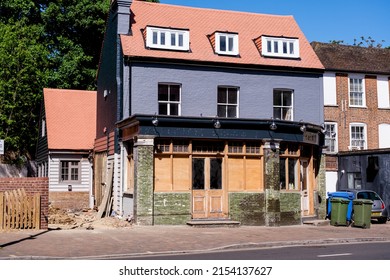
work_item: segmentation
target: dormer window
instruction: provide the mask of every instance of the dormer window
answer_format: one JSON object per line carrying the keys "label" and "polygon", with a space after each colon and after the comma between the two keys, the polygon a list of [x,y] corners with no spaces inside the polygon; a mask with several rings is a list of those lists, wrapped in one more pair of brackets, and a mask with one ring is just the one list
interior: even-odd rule
{"label": "dormer window", "polygon": [[172,50],[189,51],[189,30],[177,29],[173,29],[154,27],[149,27],[149,25],[146,29],[146,47],[152,48]]}
{"label": "dormer window", "polygon": [[237,33],[224,33],[216,32],[215,35],[215,49],[216,53],[226,55],[233,55],[235,56],[239,54],[239,50],[238,35]]}
{"label": "dormer window", "polygon": [[299,58],[299,38],[273,37],[262,36],[262,55],[265,56],[276,57],[295,58]]}

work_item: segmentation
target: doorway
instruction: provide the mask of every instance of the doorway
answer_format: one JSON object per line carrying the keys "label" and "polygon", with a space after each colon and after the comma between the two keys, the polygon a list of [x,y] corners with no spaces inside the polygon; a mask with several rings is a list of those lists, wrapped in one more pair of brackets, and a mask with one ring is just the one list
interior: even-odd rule
{"label": "doorway", "polygon": [[224,192],[222,176],[222,158],[192,158],[192,219],[201,219],[224,218],[226,217],[226,204],[224,200]]}

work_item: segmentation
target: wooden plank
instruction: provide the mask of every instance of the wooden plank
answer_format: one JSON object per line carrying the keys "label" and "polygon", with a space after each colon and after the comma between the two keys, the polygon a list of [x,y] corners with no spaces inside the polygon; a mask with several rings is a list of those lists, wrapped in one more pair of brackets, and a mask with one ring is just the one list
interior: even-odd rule
{"label": "wooden plank", "polygon": [[14,228],[16,229],[20,228],[19,222],[20,220],[20,206],[22,202],[21,203],[21,198],[18,194],[18,192],[17,190],[13,190],[14,201],[15,205],[14,218]]}
{"label": "wooden plank", "polygon": [[4,193],[1,192],[0,195],[0,230],[4,229],[4,213],[5,209],[3,208],[5,208],[4,199]]}
{"label": "wooden plank", "polygon": [[34,197],[35,206],[34,209],[34,219],[35,223],[34,228],[36,229],[40,229],[41,212],[40,209],[41,209],[40,204],[40,194],[38,193],[36,193]]}
{"label": "wooden plank", "polygon": [[107,182],[105,191],[104,196],[98,210],[97,217],[98,218],[102,218],[110,199],[112,191],[113,175],[113,173],[114,167],[112,163],[110,170],[110,174],[107,179]]}

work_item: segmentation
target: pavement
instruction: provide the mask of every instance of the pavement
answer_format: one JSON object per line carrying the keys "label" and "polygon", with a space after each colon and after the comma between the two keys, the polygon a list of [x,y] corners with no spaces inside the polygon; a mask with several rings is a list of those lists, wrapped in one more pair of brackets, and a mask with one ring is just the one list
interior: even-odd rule
{"label": "pavement", "polygon": [[195,253],[244,248],[265,248],[285,246],[332,244],[364,242],[390,242],[390,221],[386,224],[373,224],[368,228],[364,228],[349,226],[333,226],[325,222],[306,225],[271,227],[246,226],[232,227],[202,227],[180,226],[141,226],[133,225],[129,227],[117,228],[96,228],[92,229],[82,228],[71,229],[29,230],[0,231],[0,260],[25,259],[31,260],[72,259],[84,260],[91,259],[113,259],[145,257],[151,255]]}

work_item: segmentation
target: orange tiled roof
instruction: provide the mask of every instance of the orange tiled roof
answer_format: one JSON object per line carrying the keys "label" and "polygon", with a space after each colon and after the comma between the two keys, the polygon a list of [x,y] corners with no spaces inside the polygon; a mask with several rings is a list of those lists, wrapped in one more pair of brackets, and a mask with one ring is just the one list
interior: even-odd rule
{"label": "orange tiled roof", "polygon": [[[310,68],[323,69],[323,66],[292,16],[282,16],[240,12],[197,8],[135,1],[131,4],[132,20],[132,35],[122,35],[121,38],[124,55],[131,57],[146,57],[175,59],[206,62],[233,63],[255,65]],[[176,51],[147,49],[142,31],[148,26],[155,26],[190,30],[190,52],[180,52]],[[300,59],[287,59],[263,57],[259,51],[259,45],[255,42],[261,35],[299,38],[300,50]],[[208,36],[217,31],[222,32],[233,32],[239,34],[239,57],[215,55]]]}
{"label": "orange tiled roof", "polygon": [[94,141],[96,137],[96,91],[69,90],[61,89],[50,89],[44,88],[44,101],[45,109],[48,144],[49,149],[84,150],[93,149]]}

